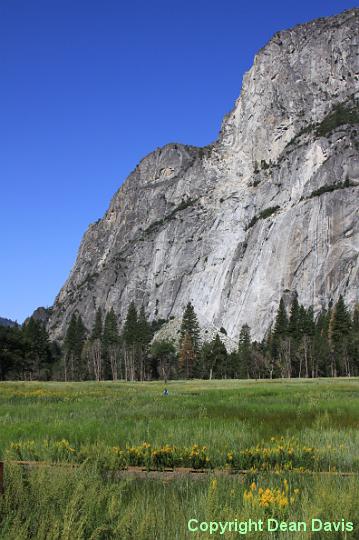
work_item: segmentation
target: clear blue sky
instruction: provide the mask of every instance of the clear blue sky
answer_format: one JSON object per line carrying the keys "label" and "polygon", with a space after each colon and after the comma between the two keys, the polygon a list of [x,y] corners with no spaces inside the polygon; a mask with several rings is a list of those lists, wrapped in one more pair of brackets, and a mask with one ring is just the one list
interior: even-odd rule
{"label": "clear blue sky", "polygon": [[0,315],[21,321],[40,305],[50,306],[73,265],[81,238],[88,225],[103,215],[113,194],[142,157],[157,147],[171,141],[204,146],[217,137],[223,115],[229,111],[240,92],[243,73],[250,68],[255,53],[277,31],[317,17],[331,15],[355,6],[352,0],[303,0],[299,2],[268,0],[247,1],[235,0],[184,0],[180,2],[150,0],[0,0],[0,213],[1,247],[0,282]]}

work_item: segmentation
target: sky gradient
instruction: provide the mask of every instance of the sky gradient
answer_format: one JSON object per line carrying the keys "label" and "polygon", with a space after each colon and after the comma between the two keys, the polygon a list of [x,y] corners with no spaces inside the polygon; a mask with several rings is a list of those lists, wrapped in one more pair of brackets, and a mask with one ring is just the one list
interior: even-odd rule
{"label": "sky gradient", "polygon": [[70,272],[83,234],[89,224],[103,215],[114,193],[140,160],[157,147],[172,141],[203,146],[217,138],[222,118],[232,107],[240,92],[243,74],[250,68],[255,54],[275,32],[318,17],[336,14],[356,5],[344,0],[291,2],[278,0],[252,2],[237,0],[185,0],[176,3],[168,1],[76,0],[0,0],[0,225],[2,233],[0,275],[0,316],[23,321],[37,306],[50,306]]}

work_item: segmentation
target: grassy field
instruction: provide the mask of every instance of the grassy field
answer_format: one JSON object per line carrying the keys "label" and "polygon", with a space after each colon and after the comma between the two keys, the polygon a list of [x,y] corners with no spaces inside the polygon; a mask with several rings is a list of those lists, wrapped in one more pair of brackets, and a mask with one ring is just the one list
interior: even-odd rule
{"label": "grassy field", "polygon": [[[29,469],[6,463],[6,491],[0,502],[0,538],[9,539],[142,539],[231,538],[239,532],[214,533],[188,531],[187,522],[192,518],[201,521],[265,520],[271,516],[284,521],[303,521],[309,524],[312,517],[331,522],[354,521],[354,532],[306,532],[246,533],[248,538],[359,538],[358,477],[354,474],[343,476],[337,472],[359,473],[359,379],[299,381],[193,381],[168,383],[169,397],[162,397],[163,383],[0,383],[0,452],[4,459],[31,459],[80,465],[74,468],[62,466]],[[136,464],[159,469],[167,466],[233,470],[248,469],[248,475],[217,476],[213,473],[188,477],[177,475],[175,480],[161,479],[155,480],[117,477],[115,470]]]}

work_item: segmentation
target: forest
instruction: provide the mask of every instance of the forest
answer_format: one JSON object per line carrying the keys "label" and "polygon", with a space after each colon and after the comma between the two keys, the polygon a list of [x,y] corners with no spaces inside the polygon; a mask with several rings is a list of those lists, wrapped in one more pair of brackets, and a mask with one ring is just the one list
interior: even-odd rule
{"label": "forest", "polygon": [[141,381],[179,379],[262,379],[285,378],[348,377],[359,375],[359,305],[350,313],[341,295],[335,305],[331,304],[315,317],[313,307],[306,308],[298,302],[296,295],[287,310],[282,298],[274,322],[262,342],[252,341],[250,328],[246,323],[242,326],[236,347],[229,352],[224,343],[227,332],[224,327],[209,341],[202,340],[200,327],[193,305],[189,302],[184,310],[177,339],[158,340],[153,336],[167,321],[162,319],[149,322],[143,307],[137,308],[133,302],[129,306],[126,318],[121,326],[113,309],[106,313],[97,310],[93,327],[89,329],[85,327],[80,314],[73,314],[62,343],[50,340],[45,325],[34,317],[29,318],[22,326],[0,326],[0,380],[57,380],[61,381],[114,380]]}

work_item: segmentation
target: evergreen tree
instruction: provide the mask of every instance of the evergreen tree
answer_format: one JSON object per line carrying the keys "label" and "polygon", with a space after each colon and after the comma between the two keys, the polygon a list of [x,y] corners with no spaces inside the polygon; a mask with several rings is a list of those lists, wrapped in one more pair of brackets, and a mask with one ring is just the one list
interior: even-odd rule
{"label": "evergreen tree", "polygon": [[206,375],[210,380],[214,377],[228,377],[228,356],[226,348],[220,338],[218,332],[211,341],[203,344],[201,351],[202,368],[200,372],[196,373],[197,376],[201,376]]}
{"label": "evergreen tree", "polygon": [[102,318],[102,313],[101,308],[98,308],[96,312],[95,321],[93,325],[91,333],[91,338],[90,336],[91,341],[95,341],[97,339],[102,340],[103,325]]}
{"label": "evergreen tree", "polygon": [[64,346],[65,350],[69,353],[75,351],[77,342],[77,318],[75,314],[73,314],[70,320],[70,322],[67,329],[64,342]]}
{"label": "evergreen tree", "polygon": [[288,340],[288,319],[283,299],[283,297],[280,302],[275,321],[274,328],[271,337],[271,351],[274,367],[274,374],[284,377],[291,377],[291,359],[290,340]]}
{"label": "evergreen tree", "polygon": [[64,343],[64,350],[65,354],[64,359],[64,376],[65,380],[80,380],[84,378],[87,369],[82,364],[82,351],[86,337],[86,329],[80,315],[77,318],[76,314],[73,314],[66,332]]}
{"label": "evergreen tree", "polygon": [[300,308],[298,300],[297,295],[295,295],[291,304],[289,320],[288,325],[288,335],[297,341],[300,339],[300,323],[299,325],[300,319]]}
{"label": "evergreen tree", "polygon": [[334,346],[342,343],[345,338],[350,334],[351,326],[351,320],[350,315],[345,305],[342,295],[341,294],[338,300],[332,313],[329,328],[329,338],[331,342]]}
{"label": "evergreen tree", "polygon": [[134,302],[132,301],[129,306],[127,314],[125,321],[123,332],[123,339],[126,346],[130,346],[135,344],[137,340],[137,332],[138,324],[137,326],[138,321],[137,312]]}
{"label": "evergreen tree", "polygon": [[196,358],[196,353],[193,344],[191,336],[187,331],[184,336],[181,340],[181,343],[179,353],[179,366],[181,371],[185,378],[191,378],[193,375],[193,371],[194,365]]}
{"label": "evergreen tree", "polygon": [[28,343],[25,341],[22,329],[19,327],[0,326],[0,380],[13,379],[20,379],[25,380],[31,371],[27,358],[27,351]]}
{"label": "evergreen tree", "polygon": [[328,312],[324,309],[322,309],[317,318],[315,325],[313,340],[313,357],[315,358],[316,370],[316,376],[330,376],[330,352],[328,336],[329,316]]}
{"label": "evergreen tree", "polygon": [[215,337],[213,338],[212,343],[212,354],[215,360],[215,370],[216,376],[219,376],[223,378],[228,378],[228,354],[226,348],[224,344],[221,340],[218,333],[217,333]]}
{"label": "evergreen tree", "polygon": [[329,339],[331,347],[332,367],[332,376],[335,376],[339,374],[350,375],[352,370],[349,356],[351,327],[351,317],[345,305],[342,295],[341,294],[333,310],[329,325]]}
{"label": "evergreen tree", "polygon": [[137,326],[137,359],[138,357],[137,368],[138,376],[139,380],[144,380],[148,371],[147,360],[148,346],[151,340],[152,336],[151,328],[146,318],[144,307],[142,306],[139,313],[138,317]]}
{"label": "evergreen tree", "polygon": [[279,337],[283,337],[287,335],[288,327],[288,319],[285,307],[283,298],[281,298],[278,310],[275,321],[274,329],[273,334],[274,338]]}
{"label": "evergreen tree", "polygon": [[119,338],[117,322],[117,318],[112,307],[111,310],[106,313],[103,332],[102,339],[102,343],[104,355],[106,355],[110,346],[114,344],[118,344]]}
{"label": "evergreen tree", "polygon": [[34,377],[38,379],[44,378],[47,380],[50,374],[50,366],[51,360],[49,342],[49,337],[45,327],[42,322],[31,317],[24,325],[23,330],[24,338],[27,343],[28,357],[29,362],[28,363],[30,369]]}
{"label": "evergreen tree", "polygon": [[103,377],[103,357],[102,344],[103,330],[102,313],[101,308],[98,308],[96,312],[95,319],[91,332],[90,339],[89,355],[90,357],[90,368],[94,376],[96,381],[100,381]]}
{"label": "evergreen tree", "polygon": [[250,327],[246,324],[242,326],[242,327],[240,332],[238,350],[239,374],[239,378],[250,378],[251,363],[252,357],[251,342]]}
{"label": "evergreen tree", "polygon": [[146,348],[152,337],[151,327],[147,320],[144,308],[142,305],[138,316],[137,327],[137,341]]}
{"label": "evergreen tree", "polygon": [[132,301],[129,306],[124,326],[123,333],[124,357],[124,372],[125,380],[129,380],[134,381],[136,376],[136,357],[138,340],[138,317],[136,308],[134,302]]}
{"label": "evergreen tree", "polygon": [[119,350],[120,340],[118,331],[117,318],[112,307],[105,317],[104,328],[102,338],[102,353],[105,364],[105,377],[114,380],[118,380],[119,366]]}
{"label": "evergreen tree", "polygon": [[354,309],[352,321],[352,329],[355,333],[359,333],[359,304],[356,304],[355,308]]}
{"label": "evergreen tree", "polygon": [[200,340],[200,330],[198,321],[193,305],[189,302],[186,307],[184,311],[180,330],[181,342],[182,342],[187,334],[190,336],[194,352],[197,354],[199,350]]}
{"label": "evergreen tree", "polygon": [[176,364],[177,360],[175,347],[173,343],[169,341],[154,341],[151,346],[150,352],[155,363],[155,367],[158,374],[164,381],[166,385],[168,379],[172,375],[170,374],[175,372]]}

